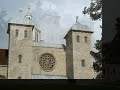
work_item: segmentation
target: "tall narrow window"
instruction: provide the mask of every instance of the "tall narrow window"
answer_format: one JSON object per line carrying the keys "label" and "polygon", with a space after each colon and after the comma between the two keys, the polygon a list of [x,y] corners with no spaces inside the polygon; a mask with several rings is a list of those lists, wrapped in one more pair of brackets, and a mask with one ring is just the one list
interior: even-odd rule
{"label": "tall narrow window", "polygon": [[35,32],[35,40],[37,43],[37,32]]}
{"label": "tall narrow window", "polygon": [[85,67],[85,60],[82,60],[81,65],[83,67]]}
{"label": "tall narrow window", "polygon": [[16,31],[16,37],[18,37],[19,30],[17,28]]}
{"label": "tall narrow window", "polygon": [[25,29],[24,33],[24,37],[27,38],[27,31]]}
{"label": "tall narrow window", "polygon": [[19,63],[23,62],[22,61],[22,55],[19,55]]}
{"label": "tall narrow window", "polygon": [[77,38],[77,42],[80,42],[80,36],[75,37]]}
{"label": "tall narrow window", "polygon": [[85,43],[89,42],[88,41],[88,37],[86,35],[85,37]]}
{"label": "tall narrow window", "polygon": [[37,37],[37,43],[38,41],[38,33],[36,33]]}

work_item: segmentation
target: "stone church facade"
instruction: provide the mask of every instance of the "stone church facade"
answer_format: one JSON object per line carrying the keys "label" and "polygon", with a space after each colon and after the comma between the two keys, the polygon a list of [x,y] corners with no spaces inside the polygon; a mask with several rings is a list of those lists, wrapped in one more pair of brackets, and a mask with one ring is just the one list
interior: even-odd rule
{"label": "stone church facade", "polygon": [[[91,79],[95,78],[94,71],[92,67],[93,61],[92,57],[90,54],[90,52],[92,48],[92,31],[79,29],[79,27],[84,27],[89,28],[85,25],[82,25],[78,22],[76,22],[70,29],[64,38],[62,38],[66,40],[66,45],[62,44],[51,44],[52,42],[48,44],[47,44],[43,42],[39,42],[38,38],[39,34],[38,30],[36,29],[34,25],[23,24],[11,23],[8,24],[9,44],[8,53],[9,53],[8,58],[8,64],[6,72],[7,75],[4,75],[9,79]],[[33,33],[35,34],[33,37]],[[37,34],[34,33],[37,32]],[[32,39],[34,38],[35,40]]]}
{"label": "stone church facade", "polygon": [[[51,38],[47,35],[50,34],[51,36],[53,32],[56,32],[57,34],[54,33],[54,39],[56,35],[56,40],[60,40],[58,38],[60,37],[57,35],[61,33],[57,32],[58,30],[59,25],[55,24],[55,26],[48,24],[52,29],[48,28],[46,24],[41,25],[39,28],[43,26],[45,26],[46,27],[40,30],[37,28],[35,24],[31,24],[30,21],[32,20],[32,16],[29,11],[22,22],[23,17],[22,19],[21,15],[17,21],[22,21],[20,22],[14,22],[8,23],[8,29],[7,33],[9,34],[8,55],[7,58],[8,60],[7,65],[3,66],[0,65],[0,75],[3,75],[9,79],[91,79],[95,78],[95,73],[93,69],[93,59],[91,55],[90,56],[90,52],[92,49],[92,33],[93,33],[87,25],[82,25],[78,20],[78,18],[76,18],[76,23],[73,25],[62,39],[66,41],[66,44],[62,44],[58,43],[59,44],[53,43],[53,39],[49,39],[49,43],[44,42],[43,39]],[[47,20],[50,21],[52,17],[57,17],[51,14],[49,15],[47,14]],[[54,27],[55,27],[55,31],[50,32]],[[46,38],[41,38],[45,34]],[[25,21],[26,22],[27,20],[27,23],[21,23]],[[43,33],[45,31],[48,33]],[[56,19],[55,18],[55,23],[56,23]]]}

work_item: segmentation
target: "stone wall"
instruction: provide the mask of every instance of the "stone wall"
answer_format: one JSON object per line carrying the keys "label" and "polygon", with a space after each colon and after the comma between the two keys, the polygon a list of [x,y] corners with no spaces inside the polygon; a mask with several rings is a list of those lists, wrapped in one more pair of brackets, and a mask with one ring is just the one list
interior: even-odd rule
{"label": "stone wall", "polygon": [[73,49],[72,36],[72,32],[68,33],[68,34],[66,38],[66,69],[67,77],[71,79],[75,78],[74,77],[74,71],[73,67],[74,69],[73,64]]}
{"label": "stone wall", "polygon": [[7,65],[0,65],[0,75],[2,75],[6,77],[7,77]]}
{"label": "stone wall", "polygon": [[[35,46],[33,48],[33,53],[32,68],[32,74],[36,74],[49,75],[62,75],[66,76],[66,57],[65,52],[63,48],[57,48],[47,47],[37,46],[39,47]],[[46,54],[44,53],[49,53],[53,55],[55,58],[55,63],[56,61],[54,69],[52,71],[48,72],[45,71],[41,69],[41,67],[39,63],[39,62],[41,55]]]}
{"label": "stone wall", "polygon": [[[31,69],[32,53],[32,32],[33,26],[24,25],[14,24],[16,25],[12,24],[8,27],[10,28],[9,33],[10,37],[9,35],[9,58],[8,73],[8,79],[18,79],[18,77],[21,77],[23,79],[31,79]],[[18,37],[16,37],[16,29],[19,30]],[[23,55],[22,56],[21,62],[19,62],[19,55]],[[27,31],[27,35],[26,39],[24,36],[24,32]]]}
{"label": "stone wall", "polygon": [[[93,62],[90,62],[93,60],[91,54],[90,56],[90,52],[92,47],[92,33],[82,32],[74,32],[73,30],[73,37],[72,35],[73,39],[73,58],[74,62],[73,60],[74,66],[74,78],[77,79],[90,79],[94,78],[94,72],[92,66],[93,68]],[[77,42],[76,38],[77,36],[78,34],[80,37],[80,42]],[[83,68],[82,65],[82,60],[85,60],[85,65]],[[86,36],[88,37],[87,42],[86,44],[85,41],[85,36]]]}

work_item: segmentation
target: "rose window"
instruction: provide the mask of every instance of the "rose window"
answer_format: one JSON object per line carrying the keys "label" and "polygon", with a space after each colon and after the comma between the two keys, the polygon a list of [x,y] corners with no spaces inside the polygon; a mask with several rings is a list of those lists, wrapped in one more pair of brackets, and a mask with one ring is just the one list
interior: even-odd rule
{"label": "rose window", "polygon": [[55,59],[53,55],[51,54],[43,54],[40,58],[40,59],[39,63],[42,69],[42,70],[46,71],[50,71],[54,69],[55,63]]}

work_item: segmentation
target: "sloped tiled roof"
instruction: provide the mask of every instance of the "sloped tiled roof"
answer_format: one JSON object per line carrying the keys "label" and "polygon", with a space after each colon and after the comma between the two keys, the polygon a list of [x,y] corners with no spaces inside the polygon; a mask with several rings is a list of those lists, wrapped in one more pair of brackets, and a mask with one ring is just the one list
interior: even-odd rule
{"label": "sloped tiled roof", "polygon": [[81,30],[86,31],[90,31],[90,29],[87,25],[83,25],[79,22],[78,22],[74,24],[73,25],[71,28],[73,30]]}

